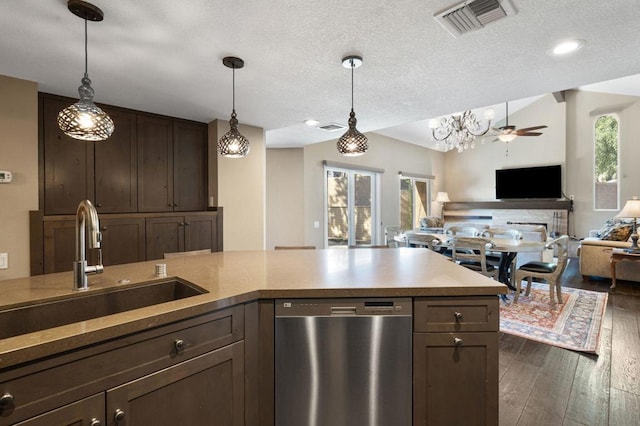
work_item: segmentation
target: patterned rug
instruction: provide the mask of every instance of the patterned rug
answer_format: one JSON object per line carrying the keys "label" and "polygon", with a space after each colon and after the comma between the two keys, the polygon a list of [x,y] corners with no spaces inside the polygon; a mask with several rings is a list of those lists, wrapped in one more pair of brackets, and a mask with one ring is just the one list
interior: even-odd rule
{"label": "patterned rug", "polygon": [[[548,284],[532,283],[530,296],[526,296],[522,293],[517,304],[511,303],[507,304],[501,303],[500,312],[500,330],[505,333],[516,335],[521,337],[571,350],[598,354],[599,340],[608,294],[571,288],[562,288],[563,304],[549,305]],[[526,285],[523,281],[523,290]]]}

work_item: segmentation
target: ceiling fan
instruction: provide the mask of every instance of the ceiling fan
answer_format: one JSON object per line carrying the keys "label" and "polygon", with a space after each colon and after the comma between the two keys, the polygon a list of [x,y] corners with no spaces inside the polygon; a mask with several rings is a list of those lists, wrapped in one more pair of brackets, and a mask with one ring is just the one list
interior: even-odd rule
{"label": "ceiling fan", "polygon": [[508,106],[508,102],[506,102],[506,122],[504,126],[494,129],[495,133],[489,135],[497,138],[494,142],[498,140],[507,143],[513,140],[519,136],[538,136],[542,134],[541,132],[536,132],[534,131],[548,127],[545,125],[535,126],[526,128],[518,129],[514,126],[509,124],[508,118],[509,116]]}

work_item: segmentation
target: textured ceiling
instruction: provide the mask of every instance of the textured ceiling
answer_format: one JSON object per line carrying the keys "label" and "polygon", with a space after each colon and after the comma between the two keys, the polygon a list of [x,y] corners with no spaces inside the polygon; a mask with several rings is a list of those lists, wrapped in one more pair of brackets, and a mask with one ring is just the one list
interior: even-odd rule
{"label": "textured ceiling", "polygon": [[[455,39],[432,16],[457,2],[449,0],[325,0],[311,1],[289,0],[140,0],[118,1],[96,0],[92,2],[104,11],[104,22],[89,22],[89,72],[98,102],[201,121],[229,118],[231,107],[231,71],[220,63],[224,56],[235,55],[245,60],[245,68],[236,71],[236,108],[240,122],[265,128],[268,146],[298,146],[339,137],[341,132],[330,133],[303,125],[305,119],[314,118],[323,123],[346,123],[350,107],[351,72],[341,66],[341,57],[353,53],[363,56],[364,66],[355,70],[355,107],[360,132],[376,131],[414,143],[427,144],[423,126],[415,124],[436,116],[512,101],[640,73],[640,20],[637,13],[640,0],[511,0],[518,13]],[[40,91],[75,97],[83,71],[83,21],[67,11],[66,0],[1,0],[0,5],[0,74],[38,82]],[[587,40],[579,52],[560,58],[547,54],[554,43],[571,37]]]}

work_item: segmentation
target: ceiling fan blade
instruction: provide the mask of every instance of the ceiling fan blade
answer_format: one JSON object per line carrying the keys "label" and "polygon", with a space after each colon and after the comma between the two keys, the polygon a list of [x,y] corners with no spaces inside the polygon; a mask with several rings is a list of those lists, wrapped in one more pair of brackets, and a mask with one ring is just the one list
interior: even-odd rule
{"label": "ceiling fan blade", "polygon": [[515,133],[519,136],[538,136],[543,134],[539,132],[525,132],[523,133],[517,132]]}
{"label": "ceiling fan blade", "polygon": [[545,125],[541,125],[539,126],[535,126],[526,128],[518,129],[518,131],[525,131],[536,130],[546,128],[548,127]]}

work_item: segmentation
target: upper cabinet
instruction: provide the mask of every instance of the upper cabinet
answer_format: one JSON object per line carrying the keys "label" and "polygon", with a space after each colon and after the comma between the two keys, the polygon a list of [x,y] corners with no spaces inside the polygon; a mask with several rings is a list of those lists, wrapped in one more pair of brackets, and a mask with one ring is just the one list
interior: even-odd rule
{"label": "upper cabinet", "polygon": [[77,100],[40,93],[40,121],[41,207],[46,215],[75,214],[78,203],[86,198],[92,200],[99,213],[163,212],[205,210],[207,195],[207,124],[200,123],[107,106],[101,106],[111,117],[115,124],[115,131],[108,140],[99,142],[88,142],[72,139],[58,129],[57,118],[59,111]]}
{"label": "upper cabinet", "polygon": [[207,125],[175,119],[169,119],[152,116],[138,115],[138,211],[143,212],[195,211],[206,209],[207,155]]}

